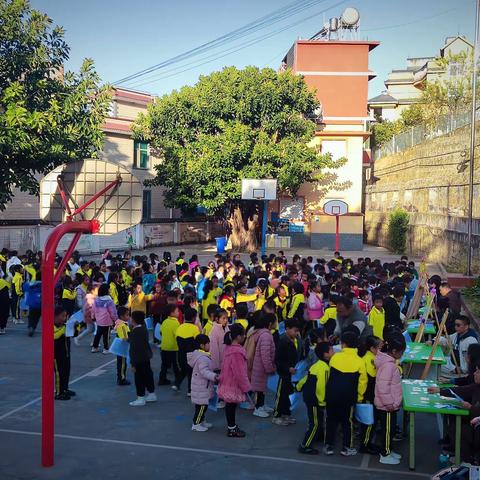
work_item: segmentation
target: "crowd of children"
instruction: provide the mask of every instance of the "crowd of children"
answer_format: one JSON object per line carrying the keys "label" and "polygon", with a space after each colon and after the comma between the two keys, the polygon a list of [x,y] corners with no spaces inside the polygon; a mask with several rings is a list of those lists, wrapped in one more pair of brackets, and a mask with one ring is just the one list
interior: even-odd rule
{"label": "crowd of children", "polygon": [[[292,415],[292,394],[301,395],[307,408],[308,428],[298,448],[301,454],[319,454],[315,443],[322,442],[324,455],[334,455],[336,432],[342,427],[342,456],[356,455],[354,430],[360,428],[360,452],[378,455],[380,463],[399,464],[401,456],[392,450],[393,440],[402,438],[397,428],[396,415],[402,404],[400,359],[406,347],[404,316],[419,280],[415,264],[404,257],[390,264],[368,258],[344,259],[338,251],[330,261],[296,255],[289,261],[283,252],[260,258],[254,253],[245,263],[239,255],[216,255],[214,260],[202,266],[195,254],[188,260],[182,251],[173,263],[169,254],[132,257],[130,252],[115,256],[106,250],[100,262],[84,261],[76,251],[70,258],[56,288],[55,335],[56,400],[66,400],[76,394],[67,387],[70,365],[70,337],[66,336],[65,320],[81,309],[83,317],[75,332],[74,343],[79,346],[88,334],[92,336],[91,353],[109,353],[112,328],[117,338],[129,343],[129,363],[133,372],[137,398],[129,404],[136,407],[157,401],[154,376],[150,363],[153,356],[152,345],[160,349],[161,365],[157,384],[180,391],[183,385],[194,406],[192,431],[205,432],[212,426],[204,419],[211,399],[217,396],[216,408],[225,408],[228,437],[243,437],[247,434],[237,425],[236,414],[238,405],[247,402],[254,416],[262,418],[272,417],[272,424],[287,427],[297,421]],[[5,333],[10,311],[15,323],[21,323],[22,306],[28,309],[28,334],[33,335],[41,314],[40,289],[41,252],[17,257],[17,253],[3,250],[0,256],[0,333]],[[470,377],[469,385],[480,384],[480,363],[472,354],[461,364]],[[117,385],[128,386],[127,357],[118,355],[117,360]],[[269,379],[278,375],[274,405],[270,408],[266,402]],[[356,413],[359,404],[367,405],[373,419],[369,424],[359,423]],[[480,408],[478,388],[472,387],[472,414]],[[458,327],[456,345],[462,356],[461,341],[465,341],[466,330]],[[146,325],[151,320],[150,328],[160,334],[152,339]],[[467,345],[477,344],[469,330]],[[442,305],[438,308],[449,309],[448,301]]]}

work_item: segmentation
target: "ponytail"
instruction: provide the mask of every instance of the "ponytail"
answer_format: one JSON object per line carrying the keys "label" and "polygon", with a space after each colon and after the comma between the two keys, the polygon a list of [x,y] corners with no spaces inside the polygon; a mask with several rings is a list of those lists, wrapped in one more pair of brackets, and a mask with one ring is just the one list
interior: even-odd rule
{"label": "ponytail", "polygon": [[384,344],[382,350],[382,352],[386,353],[390,353],[394,351],[394,350],[399,351],[405,351],[406,347],[406,342],[405,338],[402,333],[398,331],[394,331],[389,335],[384,337]]}

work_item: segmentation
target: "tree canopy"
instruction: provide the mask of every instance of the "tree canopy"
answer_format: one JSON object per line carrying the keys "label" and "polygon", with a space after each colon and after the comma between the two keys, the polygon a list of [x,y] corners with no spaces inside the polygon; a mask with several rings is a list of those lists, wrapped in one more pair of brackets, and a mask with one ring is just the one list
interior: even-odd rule
{"label": "tree canopy", "polygon": [[314,135],[315,125],[315,111],[319,105],[314,93],[308,88],[303,79],[289,71],[278,73],[271,69],[251,67],[240,70],[234,67],[200,77],[197,85],[184,87],[160,98],[149,107],[148,113],[139,118],[134,128],[134,135],[139,139],[147,140],[163,160],[156,168],[156,178],[149,184],[165,186],[165,205],[189,211],[201,205],[210,213],[225,213],[225,208],[241,198],[241,178],[277,178],[279,190],[294,197],[302,183],[321,181],[325,186],[334,185],[335,175],[325,173],[325,169],[340,166],[343,161],[333,161],[329,155],[323,155],[309,145]]}
{"label": "tree canopy", "polygon": [[0,0],[0,209],[4,209],[13,196],[12,190],[16,187],[33,194],[38,193],[37,174],[44,174],[62,163],[94,156],[103,146],[102,124],[108,111],[110,94],[108,86],[99,86],[99,78],[95,71],[91,60],[85,59],[78,73],[67,72],[63,75],[63,67],[69,56],[69,48],[65,42],[63,28],[52,25],[52,20],[42,13],[31,8],[28,0]]}

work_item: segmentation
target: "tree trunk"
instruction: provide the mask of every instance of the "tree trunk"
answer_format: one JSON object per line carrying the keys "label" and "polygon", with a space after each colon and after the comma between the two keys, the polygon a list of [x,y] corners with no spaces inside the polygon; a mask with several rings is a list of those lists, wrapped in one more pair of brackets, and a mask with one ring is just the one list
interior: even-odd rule
{"label": "tree trunk", "polygon": [[259,215],[259,210],[257,202],[245,201],[241,203],[232,204],[228,221],[229,238],[231,242],[232,249],[236,252],[246,252],[251,253],[257,251],[259,244],[258,237]]}

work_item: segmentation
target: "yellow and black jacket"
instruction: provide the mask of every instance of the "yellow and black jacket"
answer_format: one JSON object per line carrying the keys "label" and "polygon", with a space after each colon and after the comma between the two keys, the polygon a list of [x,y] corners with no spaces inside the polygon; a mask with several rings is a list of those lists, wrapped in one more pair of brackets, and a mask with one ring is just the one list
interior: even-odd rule
{"label": "yellow and black jacket", "polygon": [[209,336],[210,333],[213,327],[213,321],[210,319],[208,319],[205,324],[203,328],[202,334]]}
{"label": "yellow and black jacket", "polygon": [[178,319],[173,317],[168,316],[162,323],[160,328],[162,337],[161,344],[161,351],[178,351],[178,345],[176,336],[176,332],[180,325]]}
{"label": "yellow and black jacket", "polygon": [[325,309],[324,314],[320,320],[320,324],[324,325],[330,320],[334,320],[336,321],[337,314],[337,310],[336,306],[330,306]]}
{"label": "yellow and black jacket", "polygon": [[109,294],[113,301],[116,306],[120,305],[119,304],[118,291],[116,284],[113,282],[111,282],[109,286]]}
{"label": "yellow and black jacket", "polygon": [[303,400],[307,406],[317,406],[324,407],[326,404],[325,397],[327,384],[329,376],[329,366],[324,360],[319,360],[311,366],[308,372],[298,383],[296,388],[303,393]]}
{"label": "yellow and black jacket", "polygon": [[290,306],[288,311],[287,318],[290,319],[294,318],[303,321],[304,317],[304,310],[305,298],[302,293],[296,293],[292,298]]}
{"label": "yellow and black jacket", "polygon": [[66,310],[68,315],[72,315],[75,310],[76,304],[76,300],[77,294],[76,290],[72,290],[65,288],[64,287],[62,294],[62,305],[65,309]]}
{"label": "yellow and black jacket", "polygon": [[190,323],[185,322],[178,327],[175,333],[179,352],[185,354],[194,351],[197,347],[195,342],[195,338],[199,335],[200,332],[196,324]]}
{"label": "yellow and black jacket", "polygon": [[65,336],[66,330],[66,326],[64,325],[58,326],[54,324],[54,355],[55,361],[62,361],[70,356],[70,338]]}
{"label": "yellow and black jacket", "polygon": [[287,297],[283,298],[276,296],[274,299],[277,311],[277,317],[278,317],[280,321],[284,321],[286,319],[287,307]]}
{"label": "yellow and black jacket", "polygon": [[118,338],[125,341],[128,341],[128,337],[129,335],[130,329],[127,322],[121,320],[117,320],[115,327],[115,331]]}
{"label": "yellow and black jacket", "polygon": [[31,282],[36,281],[37,272],[36,271],[32,264],[25,264],[27,265],[23,265],[24,271],[26,274],[26,280],[33,281]]}
{"label": "yellow and black jacket", "polygon": [[23,295],[23,291],[22,287],[23,283],[23,277],[21,273],[17,272],[16,272],[13,277],[12,282],[12,293],[18,297],[22,296]]}
{"label": "yellow and black jacket", "polygon": [[344,348],[339,352],[334,354],[330,361],[330,376],[327,384],[326,395],[327,405],[336,408],[347,408],[352,406],[356,403],[362,403],[367,386],[367,374],[364,360],[358,356],[357,348]]}
{"label": "yellow and black jacket", "polygon": [[367,385],[366,390],[364,396],[364,400],[369,403],[373,404],[374,400],[375,389],[376,375],[376,368],[374,363],[375,355],[371,351],[367,351],[363,358],[365,365],[367,376]]}

